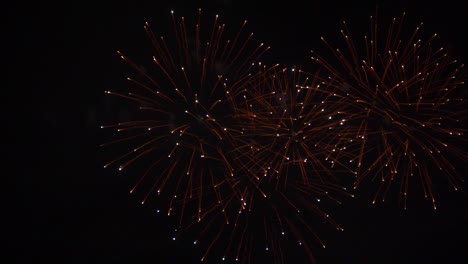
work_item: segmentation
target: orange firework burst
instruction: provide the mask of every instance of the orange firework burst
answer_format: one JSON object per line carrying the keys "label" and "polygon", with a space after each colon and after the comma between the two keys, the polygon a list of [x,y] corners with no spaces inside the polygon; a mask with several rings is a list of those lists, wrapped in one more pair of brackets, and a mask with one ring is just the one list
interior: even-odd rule
{"label": "orange firework burst", "polygon": [[[315,262],[313,251],[315,246],[326,248],[325,244],[320,238],[317,230],[327,226],[337,230],[343,230],[322,207],[329,201],[340,204],[343,196],[349,195],[344,187],[335,183],[337,172],[351,172],[340,160],[348,158],[344,141],[337,132],[342,130],[334,127],[345,125],[345,120],[336,118],[346,113],[340,113],[338,104],[328,105],[327,100],[335,95],[320,87],[318,75],[311,75],[299,70],[278,69],[278,65],[268,68],[260,64],[260,71],[254,71],[239,91],[231,118],[236,121],[232,130],[240,132],[231,135],[236,147],[227,153],[231,164],[237,168],[236,173],[215,184],[215,189],[225,199],[220,202],[222,211],[209,210],[209,223],[200,225],[195,222],[184,227],[184,232],[195,232],[196,239],[193,243],[205,248],[205,252],[200,260],[204,261],[212,250],[224,252],[222,259],[231,259],[245,263],[270,256],[273,263],[284,263],[291,255],[304,254],[311,262]],[[266,255],[259,255],[263,251]]]}
{"label": "orange firework burst", "polygon": [[[231,40],[228,37],[230,32],[224,24],[220,23],[218,16],[214,16],[214,21],[206,30],[202,25],[200,8],[196,20],[192,25],[183,17],[179,20],[175,18],[172,11],[173,36],[169,37],[155,35],[148,22],[143,26],[153,46],[152,67],[146,70],[139,66],[121,52],[117,52],[137,73],[137,78],[128,78],[133,87],[131,92],[120,92],[106,91],[106,93],[126,99],[135,105],[137,119],[104,126],[102,128],[115,128],[119,135],[118,139],[102,146],[125,144],[130,147],[126,153],[108,163],[104,167],[115,165],[121,170],[137,162],[145,165],[149,168],[131,190],[132,193],[138,188],[146,193],[142,204],[153,194],[169,196],[168,215],[177,206],[181,224],[187,214],[190,220],[201,221],[205,215],[215,210],[221,211],[232,198],[232,194],[221,193],[217,187],[224,183],[230,183],[225,179],[233,176],[237,171],[226,154],[234,149],[232,135],[238,133],[231,128],[233,105],[238,88],[248,77],[248,71],[268,48],[261,44],[252,46],[253,33],[245,34],[246,20]],[[233,187],[229,192],[236,192]]]}
{"label": "orange firework burst", "polygon": [[400,185],[399,192],[405,209],[410,183],[418,181],[426,197],[430,198],[436,210],[436,204],[433,189],[433,182],[437,176],[443,176],[455,190],[460,190],[462,179],[451,158],[458,158],[466,163],[467,157],[465,150],[460,146],[466,143],[465,129],[466,119],[465,94],[463,90],[464,78],[461,65],[447,54],[443,48],[435,47],[434,43],[437,33],[424,40],[419,39],[422,23],[410,32],[403,22],[405,13],[400,20],[393,19],[386,31],[380,26],[377,17],[371,17],[369,34],[359,41],[353,38],[345,21],[341,33],[346,45],[344,49],[333,48],[331,43],[322,37],[322,41],[331,49],[333,60],[318,55],[312,51],[312,60],[324,67],[328,75],[327,85],[334,87],[348,107],[349,118],[346,133],[359,140],[356,157],[357,169],[355,188],[359,186],[365,178],[378,179],[379,187],[373,199],[373,204],[379,198],[384,201],[393,183],[398,181]]}
{"label": "orange firework burst", "polygon": [[[301,248],[311,262],[314,262],[313,247],[317,245],[321,247],[326,247],[315,230],[325,222],[337,230],[344,230],[322,209],[321,200],[342,203],[337,196],[348,195],[345,188],[336,184],[336,174],[350,171],[341,160],[349,160],[344,141],[336,127],[345,125],[346,120],[338,118],[346,113],[340,112],[340,104],[327,104],[333,94],[320,86],[321,79],[316,75],[306,73],[299,69],[280,68],[277,64],[270,68],[260,65],[260,70],[253,73],[248,83],[243,86],[244,90],[235,112],[238,128],[243,133],[235,135],[239,147],[235,149],[233,156],[243,173],[229,179],[242,195],[245,206],[238,211],[230,212],[237,215],[233,227],[227,228],[226,236],[229,241],[224,254],[238,260],[241,255],[244,261],[250,260],[254,252],[261,250],[271,253],[273,263],[283,263],[287,255],[300,253],[295,251],[291,245],[296,245]],[[214,237],[219,238],[223,230]],[[258,249],[258,244],[265,246]]]}
{"label": "orange firework burst", "polygon": [[[243,106],[236,112],[242,121],[239,130],[244,131],[239,137],[248,141],[242,146],[247,146],[252,153],[250,163],[244,162],[242,164],[259,164],[262,171],[254,173],[261,175],[266,181],[275,181],[275,186],[287,184],[288,175],[298,173],[305,184],[312,178],[328,181],[334,179],[336,174],[341,171],[350,171],[343,161],[350,157],[346,150],[347,141],[342,136],[340,127],[345,126],[348,121],[342,117],[348,115],[343,110],[343,105],[336,101],[336,94],[331,91],[330,87],[324,87],[321,80],[317,74],[310,74],[295,68],[290,69],[275,67],[271,69],[260,71],[247,86],[248,91],[244,95]],[[256,180],[262,181],[260,177]]]}

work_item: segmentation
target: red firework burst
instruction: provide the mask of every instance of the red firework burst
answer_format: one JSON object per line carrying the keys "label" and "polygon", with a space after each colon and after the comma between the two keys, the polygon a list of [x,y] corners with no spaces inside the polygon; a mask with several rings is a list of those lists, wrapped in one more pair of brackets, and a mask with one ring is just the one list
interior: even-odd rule
{"label": "red firework burst", "polygon": [[323,41],[333,54],[329,59],[320,56],[312,51],[312,60],[324,67],[328,75],[327,85],[334,87],[351,114],[348,118],[346,133],[359,140],[359,146],[356,153],[357,169],[355,188],[359,186],[365,178],[378,179],[379,183],[378,189],[373,199],[373,204],[379,198],[384,201],[393,183],[399,181],[399,193],[405,210],[410,183],[418,182],[426,197],[430,198],[435,210],[436,205],[433,189],[433,182],[437,176],[443,176],[455,190],[460,190],[462,179],[451,158],[459,159],[466,164],[467,158],[466,151],[461,147],[466,141],[466,98],[463,90],[464,78],[462,70],[463,66],[453,59],[441,48],[434,46],[437,33],[425,40],[420,39],[421,22],[412,32],[404,25],[404,13],[399,22],[395,17],[385,30],[379,23],[377,17],[370,17],[370,33],[360,40],[355,40],[351,34],[346,23],[341,33],[346,45],[344,49],[333,48],[329,41],[322,37]]}
{"label": "red firework burst", "polygon": [[[291,252],[291,245],[296,245],[303,249],[310,261],[314,263],[313,250],[314,245],[325,246],[315,230],[325,222],[337,230],[344,230],[323,210],[320,202],[327,201],[341,202],[336,196],[347,195],[345,188],[335,184],[337,174],[350,171],[341,160],[349,160],[345,143],[336,127],[345,125],[346,121],[338,117],[347,114],[340,111],[341,105],[337,104],[329,105],[327,100],[335,95],[320,86],[321,79],[316,75],[310,75],[299,69],[281,69],[276,65],[269,69],[262,65],[259,71],[252,74],[238,103],[235,114],[241,133],[235,136],[239,147],[235,149],[233,157],[243,172],[227,180],[233,181],[229,186],[235,186],[242,195],[241,200],[245,202],[244,206],[237,211],[229,210],[230,214],[237,215],[232,226],[226,226],[213,236],[218,240],[222,236],[229,241],[223,258],[230,256],[237,261],[242,255],[245,262],[250,260],[254,252],[263,251],[271,252],[272,262],[282,264]],[[213,240],[209,248],[215,244]],[[259,248],[258,244],[266,246]]]}
{"label": "red firework burst", "polygon": [[[243,146],[250,148],[251,154],[249,162],[243,162],[247,167],[251,164],[260,164],[261,172],[254,172],[269,181],[275,181],[275,186],[285,186],[291,170],[296,170],[305,184],[312,178],[328,181],[336,178],[336,174],[341,171],[350,171],[343,161],[351,158],[346,150],[347,138],[342,136],[340,127],[345,126],[348,121],[342,117],[347,115],[342,104],[336,101],[336,95],[329,88],[322,85],[322,81],[317,74],[310,74],[295,68],[290,69],[275,67],[268,70],[261,70],[250,82],[244,95],[243,106],[238,108],[238,118],[242,119],[240,130],[244,132],[238,137],[245,140]],[[262,181],[259,176],[256,180]]]}
{"label": "red firework burst", "polygon": [[313,251],[316,246],[325,248],[325,243],[320,239],[318,229],[329,228],[342,231],[343,230],[322,207],[329,202],[341,203],[340,199],[345,195],[349,195],[345,188],[335,183],[336,173],[351,171],[340,160],[350,158],[346,151],[345,142],[336,131],[342,131],[334,126],[345,126],[345,120],[336,118],[346,113],[340,112],[338,104],[328,105],[327,100],[335,95],[320,87],[320,80],[317,75],[310,75],[299,70],[291,71],[284,69],[277,70],[278,64],[270,68],[260,65],[260,71],[252,73],[238,94],[232,118],[237,121],[232,131],[241,131],[232,136],[237,147],[228,153],[232,165],[237,168],[236,173],[216,183],[214,189],[225,199],[219,199],[222,210],[207,210],[208,223],[192,223],[179,229],[185,231],[180,233],[194,232],[196,238],[193,242],[198,247],[205,248],[201,260],[205,261],[211,251],[223,252],[222,260],[231,259],[245,263],[270,257],[273,263],[284,263],[286,259],[295,257],[303,253],[311,262],[315,262]]}
{"label": "red firework burst", "polygon": [[231,183],[227,179],[235,174],[236,170],[227,154],[235,148],[232,136],[238,132],[231,129],[233,102],[236,98],[237,89],[248,76],[249,69],[268,48],[261,44],[252,46],[253,33],[244,34],[246,23],[245,20],[232,39],[227,38],[231,33],[216,15],[213,22],[206,31],[202,23],[201,8],[193,25],[183,17],[178,21],[172,12],[173,33],[171,37],[157,36],[147,22],[144,27],[153,47],[152,67],[146,70],[139,66],[121,52],[117,52],[137,73],[137,78],[127,78],[133,85],[131,92],[105,92],[130,101],[136,108],[134,120],[129,120],[112,125],[101,126],[105,128],[115,128],[119,135],[117,139],[103,146],[119,144],[128,147],[127,151],[103,167],[116,165],[120,171],[137,162],[140,166],[147,166],[147,170],[130,191],[133,192],[138,189],[145,193],[142,204],[153,194],[169,196],[168,216],[177,206],[181,224],[187,214],[190,220],[200,221],[214,210],[224,211],[227,202],[239,202],[239,199],[232,200],[233,195],[239,197],[234,188],[222,192],[217,188],[223,183]]}

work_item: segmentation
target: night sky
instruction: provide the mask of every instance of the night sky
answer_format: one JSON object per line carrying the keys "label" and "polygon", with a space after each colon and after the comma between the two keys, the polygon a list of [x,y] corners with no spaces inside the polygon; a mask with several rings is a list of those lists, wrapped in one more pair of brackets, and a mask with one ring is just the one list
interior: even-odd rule
{"label": "night sky", "polygon": [[[148,41],[142,25],[148,20],[155,31],[168,31],[169,10],[175,10],[179,15],[192,16],[200,6],[207,16],[219,14],[227,25],[238,26],[243,19],[248,19],[248,29],[256,33],[255,38],[272,46],[267,59],[289,65],[310,65],[309,50],[321,47],[320,36],[337,37],[343,18],[358,32],[361,24],[368,31],[369,15],[374,14],[376,6],[386,16],[398,16],[406,10],[410,26],[424,20],[424,33],[437,32],[449,53],[464,63],[468,63],[466,20],[468,9],[461,1],[410,1],[377,1],[357,4],[353,1],[270,1],[266,4],[227,0],[197,1],[188,5],[178,1],[116,2],[107,5],[86,3],[79,1],[62,6],[40,4],[8,7],[8,28],[7,73],[8,85],[3,119],[6,125],[7,136],[4,140],[7,166],[14,168],[3,177],[14,180],[14,196],[8,199],[12,213],[11,223],[4,227],[12,237],[7,246],[14,254],[18,263],[34,263],[58,259],[62,263],[198,263],[203,252],[191,244],[191,239],[172,241],[174,220],[157,213],[152,205],[141,205],[139,196],[128,194],[134,179],[115,170],[105,170],[101,167],[111,157],[98,146],[108,140],[107,134],[98,128],[114,115],[123,115],[103,91],[124,85],[129,69],[116,53],[117,49],[145,59]],[[369,201],[370,194],[363,190],[354,198],[335,208],[333,215],[346,232],[325,232],[320,236],[327,244],[327,249],[315,248],[314,253],[319,263],[467,263],[467,240],[468,206],[466,193],[448,191],[441,186],[438,201],[438,210],[434,212],[430,202],[415,203],[405,211],[395,203],[372,205]],[[213,252],[207,263],[221,263],[221,252]],[[285,263],[308,263],[301,259],[288,259]],[[463,171],[467,164],[457,164]],[[5,189],[12,186],[5,183]]]}

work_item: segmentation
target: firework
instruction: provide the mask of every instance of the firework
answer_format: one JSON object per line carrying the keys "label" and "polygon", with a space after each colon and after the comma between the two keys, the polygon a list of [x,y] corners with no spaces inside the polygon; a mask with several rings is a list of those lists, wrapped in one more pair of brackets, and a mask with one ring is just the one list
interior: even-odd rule
{"label": "firework", "polygon": [[132,85],[131,91],[125,92],[106,91],[106,93],[126,100],[135,107],[134,119],[101,127],[116,129],[118,138],[102,146],[119,146],[127,147],[127,151],[103,167],[115,167],[122,170],[137,162],[140,168],[146,165],[147,169],[129,192],[139,190],[144,193],[143,203],[156,194],[168,197],[168,215],[175,214],[174,208],[178,208],[180,223],[186,218],[190,221],[200,221],[214,210],[224,211],[225,203],[230,200],[235,189],[221,192],[218,188],[237,172],[227,154],[236,147],[231,135],[238,133],[231,129],[232,113],[237,90],[248,76],[249,68],[270,48],[260,44],[256,45],[252,43],[253,33],[245,33],[246,21],[242,23],[239,30],[233,33],[233,38],[229,38],[231,32],[216,14],[213,23],[206,28],[199,8],[197,19],[191,23],[183,17],[177,19],[171,11],[173,31],[171,36],[157,36],[147,22],[144,27],[152,45],[152,66],[145,69],[118,50],[120,57],[130,65],[136,73],[136,77],[127,78]]}
{"label": "firework", "polygon": [[[249,81],[245,85],[236,109],[235,115],[240,133],[235,136],[238,146],[234,151],[233,157],[242,172],[228,179],[238,190],[244,203],[244,207],[225,210],[236,220],[211,236],[218,240],[217,245],[220,251],[224,251],[223,259],[228,258],[249,262],[262,251],[269,253],[274,263],[284,263],[288,256],[301,254],[294,249],[297,245],[311,262],[314,262],[313,247],[326,247],[316,231],[323,228],[323,221],[336,230],[344,230],[322,208],[323,200],[341,203],[338,197],[348,195],[345,188],[335,183],[340,173],[349,173],[350,171],[341,160],[349,159],[343,139],[334,131],[342,131],[334,127],[345,125],[346,120],[336,118],[346,113],[340,113],[340,104],[328,105],[327,101],[333,94],[320,87],[320,80],[317,75],[308,74],[299,69],[281,68],[277,65],[270,67],[260,65],[258,72],[253,72]],[[226,247],[222,245],[220,237],[229,242]],[[216,243],[211,241],[210,248]]]}
{"label": "firework", "polygon": [[[305,73],[301,70],[289,71],[285,68],[278,70],[278,65],[269,67],[259,64],[260,71],[252,71],[249,78],[238,92],[231,118],[236,121],[231,130],[239,132],[231,135],[236,147],[227,152],[230,162],[236,169],[236,173],[214,184],[214,188],[223,199],[217,199],[221,210],[206,210],[205,217],[208,221],[204,223],[193,222],[187,225],[178,227],[174,240],[181,234],[193,233],[195,238],[193,244],[204,252],[200,261],[208,260],[211,251],[222,252],[221,260],[229,259],[245,263],[259,259],[266,260],[269,256],[273,263],[284,263],[287,258],[303,254],[314,263],[314,247],[325,248],[325,244],[320,238],[317,229],[327,228],[338,230],[344,230],[322,207],[329,202],[340,204],[343,196],[349,195],[345,188],[335,183],[336,173],[349,172],[340,160],[348,158],[340,136],[334,133],[334,126],[345,126],[345,120],[336,121],[332,118],[344,114],[331,106],[325,111],[327,99],[334,95],[320,88],[318,76]],[[334,146],[322,140],[327,135],[330,142],[335,142]],[[298,138],[290,130],[297,129]],[[294,158],[287,159],[286,154]]]}
{"label": "firework", "polygon": [[350,157],[346,150],[347,146],[346,137],[342,137],[340,126],[346,126],[347,120],[342,117],[347,115],[342,105],[336,101],[336,94],[329,91],[328,87],[322,87],[323,82],[317,74],[310,74],[303,71],[299,68],[285,68],[276,67],[257,73],[247,86],[248,91],[243,95],[243,106],[236,112],[242,121],[239,130],[244,132],[238,137],[245,140],[245,145],[252,154],[249,162],[243,162],[247,167],[251,164],[260,164],[261,172],[254,172],[268,181],[275,181],[274,186],[287,185],[287,179],[290,169],[298,169],[301,181],[307,184],[308,180],[314,177],[323,181],[336,180],[336,174],[342,171],[349,171],[346,162]]}
{"label": "firework", "polygon": [[454,164],[453,159],[459,159],[463,162],[467,162],[467,155],[462,146],[466,141],[464,125],[466,121],[465,95],[462,87],[464,83],[463,66],[449,56],[442,47],[435,46],[437,33],[425,39],[421,34],[422,23],[412,31],[404,23],[405,13],[398,21],[395,17],[387,28],[381,26],[377,17],[371,16],[369,34],[362,39],[356,39],[351,34],[346,23],[341,31],[345,45],[344,49],[334,48],[331,42],[322,37],[322,40],[331,52],[330,57],[320,56],[312,50],[312,60],[325,68],[327,76],[326,84],[334,88],[341,97],[341,102],[349,107],[347,112],[352,114],[348,116],[347,126],[343,132],[359,141],[355,159],[357,166],[355,189],[367,179],[378,181],[378,189],[372,201],[374,204],[377,199],[385,200],[392,186],[399,185],[399,197],[405,209],[411,184],[419,186],[431,201],[435,210],[434,180],[441,176],[456,190],[460,189],[462,180]]}

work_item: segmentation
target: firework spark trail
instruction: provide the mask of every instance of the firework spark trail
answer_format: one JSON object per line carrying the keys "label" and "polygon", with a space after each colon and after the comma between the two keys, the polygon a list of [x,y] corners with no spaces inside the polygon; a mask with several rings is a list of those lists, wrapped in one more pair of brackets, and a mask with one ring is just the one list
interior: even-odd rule
{"label": "firework spark trail", "polygon": [[[250,181],[250,175],[238,175],[233,178],[227,178],[231,181],[237,181],[233,185],[243,193],[242,200],[245,204],[237,209],[233,207],[225,209],[235,221],[222,223],[219,229],[213,220],[221,218],[215,216],[209,217],[210,221],[209,225],[198,226],[201,230],[195,231],[196,237],[194,244],[207,244],[201,261],[206,260],[210,251],[216,250],[224,252],[222,256],[222,260],[234,259],[242,263],[249,263],[255,259],[261,251],[266,252],[262,259],[270,257],[273,263],[284,263],[291,257],[304,253],[312,263],[315,263],[314,252],[316,248],[326,248],[325,243],[320,239],[319,234],[324,227],[341,231],[345,230],[322,208],[321,200],[330,199],[339,201],[334,195],[342,196],[347,194],[344,190],[337,186],[331,185],[312,179],[306,184],[301,181],[290,180],[289,184],[280,189],[266,182],[259,187],[255,181]],[[186,226],[186,230],[197,229],[196,224]],[[260,194],[258,187],[262,189],[266,196]],[[212,214],[221,214],[213,210]]]}
{"label": "firework spark trail", "polygon": [[324,67],[329,76],[325,83],[339,91],[344,103],[350,108],[346,111],[353,114],[348,117],[347,132],[354,133],[356,139],[360,141],[360,146],[357,150],[357,173],[355,188],[359,186],[365,178],[379,179],[380,184],[372,202],[380,198],[384,201],[393,182],[400,180],[400,195],[405,210],[413,174],[417,176],[425,196],[429,198],[436,210],[435,197],[433,193],[432,182],[437,175],[443,175],[455,190],[460,189],[463,180],[453,164],[452,157],[467,162],[467,155],[460,143],[465,142],[467,109],[463,107],[466,101],[466,95],[462,88],[466,77],[463,72],[464,65],[450,58],[443,48],[434,48],[435,34],[425,41],[419,39],[422,23],[411,32],[407,32],[403,22],[405,13],[399,21],[394,17],[386,32],[380,28],[377,16],[370,18],[370,36],[364,36],[363,41],[353,39],[347,24],[343,22],[344,28],[341,33],[345,43],[345,49],[334,48],[324,37],[320,38],[330,50],[335,60],[326,58],[312,51],[312,60]]}

